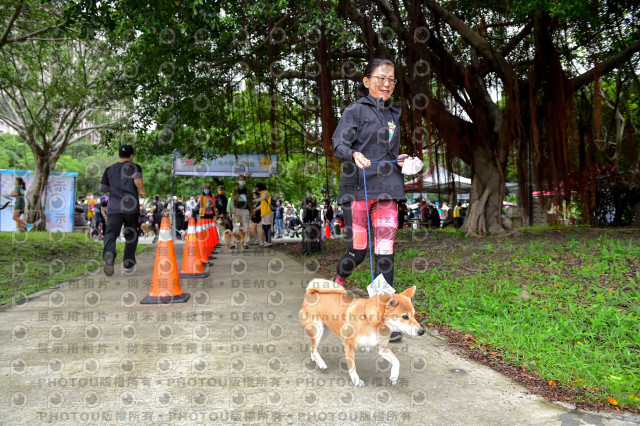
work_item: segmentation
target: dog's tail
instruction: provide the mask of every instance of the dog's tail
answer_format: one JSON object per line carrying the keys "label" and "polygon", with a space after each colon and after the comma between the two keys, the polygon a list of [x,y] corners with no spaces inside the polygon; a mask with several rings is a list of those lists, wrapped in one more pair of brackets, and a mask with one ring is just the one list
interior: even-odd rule
{"label": "dog's tail", "polygon": [[336,282],[324,279],[320,279],[316,278],[309,283],[306,290],[307,295],[314,293],[329,294],[346,294],[344,287],[336,283]]}

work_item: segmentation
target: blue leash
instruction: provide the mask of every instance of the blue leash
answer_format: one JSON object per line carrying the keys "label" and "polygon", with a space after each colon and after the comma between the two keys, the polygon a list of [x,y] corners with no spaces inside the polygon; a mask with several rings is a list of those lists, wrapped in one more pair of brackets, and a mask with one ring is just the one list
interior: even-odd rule
{"label": "blue leash", "polygon": [[[373,263],[372,253],[371,236],[371,232],[370,221],[368,200],[366,182],[366,176],[365,169],[363,166],[362,171],[363,171],[364,183],[365,198],[367,218],[368,237],[370,257],[370,267],[371,281],[373,282],[374,278]],[[371,164],[392,163],[397,163],[398,160],[391,160],[389,161],[371,162]]]}

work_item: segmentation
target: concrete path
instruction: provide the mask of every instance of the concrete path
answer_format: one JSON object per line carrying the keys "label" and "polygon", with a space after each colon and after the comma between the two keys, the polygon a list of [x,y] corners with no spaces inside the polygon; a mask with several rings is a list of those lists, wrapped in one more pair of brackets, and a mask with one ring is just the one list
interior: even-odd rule
{"label": "concrete path", "polygon": [[[147,294],[153,270],[154,250],[138,257],[139,269],[133,276],[124,276],[117,262],[115,276],[105,278],[101,269],[57,288],[49,289],[23,301],[0,308],[0,339],[3,343],[0,358],[0,424],[55,424],[264,424],[268,423],[299,424],[558,425],[588,424],[609,425],[632,424],[615,418],[592,417],[551,404],[490,369],[461,358],[441,340],[427,334],[392,345],[401,363],[399,383],[394,387],[388,383],[389,364],[373,353],[356,354],[358,373],[367,386],[355,389],[347,375],[342,344],[334,335],[325,337],[319,349],[329,369],[319,372],[308,356],[308,339],[297,317],[308,281],[314,277],[314,262],[302,265],[283,252],[253,247],[237,254],[218,253],[208,279],[182,280],[182,289],[192,295],[188,303],[163,306],[140,305],[139,301]],[[176,255],[181,265],[183,246],[176,242]]]}

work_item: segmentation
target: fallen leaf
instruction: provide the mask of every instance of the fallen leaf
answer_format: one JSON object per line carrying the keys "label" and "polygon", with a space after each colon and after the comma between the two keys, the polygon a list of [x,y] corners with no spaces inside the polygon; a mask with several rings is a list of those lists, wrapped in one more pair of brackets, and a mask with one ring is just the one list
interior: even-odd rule
{"label": "fallen leaf", "polygon": [[554,387],[558,384],[554,381],[549,381],[549,385],[553,387]]}
{"label": "fallen leaf", "polygon": [[614,399],[610,397],[609,398],[608,396],[607,401],[613,405],[618,405],[618,402]]}

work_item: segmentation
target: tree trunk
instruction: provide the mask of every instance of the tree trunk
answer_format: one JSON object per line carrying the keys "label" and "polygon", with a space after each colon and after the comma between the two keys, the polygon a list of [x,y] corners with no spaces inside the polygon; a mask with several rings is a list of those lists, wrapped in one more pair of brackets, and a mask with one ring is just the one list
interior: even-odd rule
{"label": "tree trunk", "polygon": [[317,58],[321,68],[321,72],[318,76],[318,86],[321,112],[320,110],[322,133],[322,140],[324,153],[325,157],[333,157],[333,143],[331,137],[335,129],[333,121],[332,100],[332,90],[330,76],[329,43],[327,39],[325,26],[323,24],[320,29],[321,33],[317,49]]}
{"label": "tree trunk", "polygon": [[634,218],[632,224],[631,222],[631,226],[635,227],[640,228],[640,201],[639,201],[634,204],[636,205],[632,207],[632,209],[634,213]]}
{"label": "tree trunk", "polygon": [[483,235],[487,232],[496,233],[504,233],[505,229],[503,225],[501,216],[503,193],[505,186],[505,181],[496,161],[496,157],[489,149],[480,147],[473,151],[473,170],[472,185],[468,209],[465,221],[461,229],[465,231],[468,236],[474,236]]}
{"label": "tree trunk", "polygon": [[35,169],[34,178],[26,194],[26,206],[25,217],[26,223],[34,223],[34,230],[46,231],[46,218],[42,204],[44,194],[48,181],[50,172],[54,169],[56,163],[46,156],[35,155]]}

